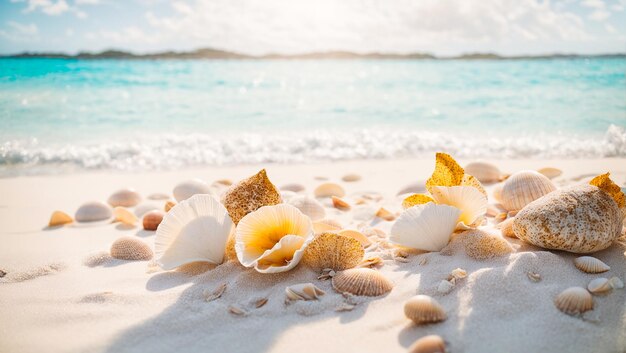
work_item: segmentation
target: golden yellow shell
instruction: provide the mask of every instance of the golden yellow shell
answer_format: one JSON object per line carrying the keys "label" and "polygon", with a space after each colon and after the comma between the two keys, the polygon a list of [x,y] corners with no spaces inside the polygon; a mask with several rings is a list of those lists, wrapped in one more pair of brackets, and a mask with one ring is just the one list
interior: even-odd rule
{"label": "golden yellow shell", "polygon": [[334,196],[331,197],[333,205],[333,206],[338,209],[344,211],[349,211],[351,208],[350,204],[344,200],[338,197]]}
{"label": "golden yellow shell", "polygon": [[256,174],[235,184],[222,195],[222,202],[226,208],[232,220],[235,225],[247,214],[254,211],[263,206],[275,205],[281,203],[281,197],[277,189],[271,182],[267,176],[265,168]]}
{"label": "golden yellow shell", "polygon": [[364,256],[364,251],[359,241],[353,238],[333,233],[323,233],[316,236],[315,239],[307,246],[302,262],[309,266],[318,269],[324,269],[328,268],[339,271],[355,267],[361,262]]}
{"label": "golden yellow shell", "polygon": [[110,253],[113,258],[124,260],[150,260],[153,256],[153,251],[148,245],[139,239],[128,236],[123,236],[114,241],[110,249]]}
{"label": "golden yellow shell", "polygon": [[113,209],[113,213],[115,218],[115,221],[120,222],[127,225],[134,226],[138,221],[138,220],[137,216],[128,209],[124,207],[120,206],[118,206]]}
{"label": "golden yellow shell", "polygon": [[354,268],[338,272],[332,279],[333,288],[340,293],[348,293],[359,296],[371,296],[371,297],[383,295],[391,291],[393,287],[393,283],[385,277],[378,271],[367,268]]}
{"label": "golden yellow shell", "polygon": [[404,312],[407,317],[419,325],[422,324],[439,322],[445,320],[447,316],[442,306],[432,297],[425,295],[416,295],[407,301],[404,306]]}
{"label": "golden yellow shell", "polygon": [[69,215],[64,212],[58,210],[53,212],[50,218],[49,223],[48,225],[51,227],[58,226],[71,223],[73,222],[73,218]]}

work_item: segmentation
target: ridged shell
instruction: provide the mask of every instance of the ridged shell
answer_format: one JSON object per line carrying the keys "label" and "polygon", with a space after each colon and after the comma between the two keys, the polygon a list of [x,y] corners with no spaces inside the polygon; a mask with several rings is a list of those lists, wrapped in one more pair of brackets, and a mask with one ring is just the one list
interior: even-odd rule
{"label": "ridged shell", "polygon": [[556,190],[555,185],[545,176],[535,171],[526,170],[518,172],[514,174],[505,181],[502,187],[500,198],[501,204],[509,211],[518,211],[522,209],[528,204]]}
{"label": "ridged shell", "polygon": [[271,182],[267,176],[265,169],[263,169],[256,174],[235,184],[222,195],[222,202],[225,206],[231,218],[235,225],[246,215],[264,206],[269,206],[279,204],[282,200],[280,195],[276,188]]}
{"label": "ridged shell", "polygon": [[583,256],[575,259],[574,262],[575,266],[580,270],[587,273],[602,273],[610,270],[610,267],[600,260],[594,257],[588,256]]}
{"label": "ridged shell", "polygon": [[162,221],[164,217],[164,212],[163,212],[159,210],[154,210],[147,213],[143,216],[142,222],[144,230],[155,231],[156,231],[158,227]]}
{"label": "ridged shell", "polygon": [[288,204],[280,204],[273,206],[264,206],[242,218],[236,229],[236,239],[235,250],[240,263],[246,267],[254,267],[259,273],[275,273],[287,271],[295,267],[300,261],[308,244],[313,240],[314,235],[311,220],[296,208]]}
{"label": "ridged shell", "polygon": [[49,221],[48,226],[53,227],[71,223],[73,222],[73,218],[69,215],[64,212],[60,211],[54,211],[51,216]]}
{"label": "ridged shell", "polygon": [[538,172],[542,174],[547,177],[547,178],[552,179],[559,177],[561,174],[562,176],[562,171],[559,169],[550,167],[546,167],[538,170]]}
{"label": "ridged shell", "polygon": [[368,296],[373,297],[385,294],[391,291],[394,284],[378,271],[367,268],[354,268],[338,272],[332,279],[333,288],[340,293],[347,293],[359,296]]}
{"label": "ridged shell", "polygon": [[436,203],[440,205],[449,205],[460,209],[462,212],[459,218],[459,222],[465,227],[473,226],[484,217],[487,210],[487,197],[475,187],[467,186],[454,186],[450,187],[434,186],[431,189],[432,196]]}
{"label": "ridged shell", "polygon": [[361,262],[365,254],[363,248],[357,239],[333,233],[323,233],[316,236],[312,242],[307,247],[304,253],[303,259],[303,263],[311,267],[319,270],[328,268],[339,271],[355,267]]}
{"label": "ridged shell", "polygon": [[316,200],[311,198],[304,195],[296,196],[290,199],[287,203],[297,208],[304,214],[309,217],[313,221],[321,220],[325,217],[326,213],[324,208],[321,203]]}
{"label": "ridged shell", "polygon": [[554,302],[556,307],[563,312],[570,315],[580,314],[593,309],[593,299],[590,293],[585,289],[581,287],[570,287],[562,292],[556,297]]}
{"label": "ridged shell", "polygon": [[444,340],[440,336],[436,335],[429,335],[421,338],[417,340],[409,347],[408,352],[411,353],[446,353],[446,346]]}
{"label": "ridged shell", "polygon": [[622,214],[616,203],[607,193],[592,185],[576,185],[555,191],[535,201],[528,205],[516,215],[513,224],[513,231],[518,238],[537,246],[549,249],[563,250],[575,253],[589,253],[605,249],[611,245],[621,235],[622,225]]}
{"label": "ridged shell", "polygon": [[351,208],[350,204],[344,200],[338,197],[334,196],[332,196],[332,202],[334,207],[340,210],[345,211],[349,211]]}
{"label": "ridged shell", "polygon": [[604,278],[597,278],[592,280],[591,280],[587,287],[588,291],[593,294],[598,294],[607,292],[613,289],[609,280],[610,279]]}
{"label": "ridged shell", "polygon": [[341,197],[345,196],[345,190],[340,185],[331,182],[327,182],[320,185],[314,190],[315,197],[330,197],[332,196]]}
{"label": "ridged shell", "polygon": [[337,221],[332,219],[322,219],[312,223],[315,234],[319,234],[325,232],[334,232],[338,231],[342,229],[342,225]]}
{"label": "ridged shell", "polygon": [[303,301],[312,300],[317,300],[321,296],[325,294],[325,292],[311,283],[303,283],[286,287],[285,292],[286,296],[288,300],[305,300]]}
{"label": "ridged shell", "polygon": [[407,318],[408,318],[418,325],[443,321],[447,318],[445,311],[441,305],[432,297],[425,295],[416,295],[407,301],[404,306],[404,312]]}
{"label": "ridged shell", "polygon": [[112,218],[112,208],[108,205],[104,203],[96,201],[86,203],[79,207],[75,214],[75,218],[77,222],[94,222],[107,220]]}
{"label": "ridged shell", "polygon": [[181,202],[172,208],[165,216],[157,229],[155,243],[155,250],[157,261],[162,268],[168,270],[190,263],[199,261],[219,264],[223,261],[227,239],[234,230],[233,224],[225,208],[213,196],[206,194],[199,194]]}
{"label": "ridged shell", "polygon": [[482,260],[500,256],[504,256],[513,252],[512,246],[503,238],[497,235],[491,234],[484,230],[475,229],[466,231],[460,234],[463,238],[463,242],[466,254],[470,257],[475,259]]}
{"label": "ridged shell", "polygon": [[452,206],[444,205],[437,205],[431,202],[426,204],[411,207],[403,212],[391,228],[389,241],[399,245],[411,248],[429,251],[439,251],[447,245],[456,227],[462,211]]}
{"label": "ridged shell", "polygon": [[497,182],[501,180],[502,174],[498,168],[494,165],[487,162],[478,161],[476,162],[472,162],[466,165],[464,169],[465,173],[473,176],[478,179],[482,183],[492,183]]}
{"label": "ridged shell", "polygon": [[206,182],[199,179],[192,179],[179,183],[173,190],[173,195],[177,202],[180,202],[189,198],[197,194],[211,194],[210,187]]}
{"label": "ridged shell", "polygon": [[346,229],[338,231],[338,234],[345,236],[347,236],[355,239],[360,242],[360,243],[364,248],[367,247],[372,244],[371,240],[363,234],[360,232],[355,230],[349,229]]}
{"label": "ridged shell", "polygon": [[138,220],[137,216],[128,209],[122,206],[118,206],[113,209],[113,213],[115,218],[115,221],[120,222],[127,225],[134,226],[137,224]]}
{"label": "ridged shell", "polygon": [[110,251],[111,257],[123,260],[141,260],[143,261],[152,259],[153,255],[152,249],[145,243],[139,239],[128,236],[123,236],[114,241],[114,242],[111,246]]}
{"label": "ridged shell", "polygon": [[351,173],[349,174],[347,174],[342,177],[342,181],[347,182],[356,182],[360,180],[361,180],[361,176],[357,174]]}
{"label": "ridged shell", "polygon": [[499,203],[501,204],[502,202],[502,192],[504,184],[504,182],[494,185],[492,189],[492,195],[494,199],[495,200]]}
{"label": "ridged shell", "polygon": [[280,190],[283,191],[289,191],[297,193],[305,191],[305,189],[306,189],[304,185],[297,183],[288,183],[290,184],[285,184],[280,187]]}
{"label": "ridged shell", "polygon": [[426,190],[425,181],[421,180],[420,181],[414,182],[406,185],[399,190],[396,195],[413,194],[413,193],[420,194],[426,193]]}
{"label": "ridged shell", "polygon": [[137,205],[142,199],[139,193],[135,189],[131,188],[124,188],[126,189],[121,189],[112,194],[107,200],[108,204],[114,207],[120,206],[125,207],[133,207]]}

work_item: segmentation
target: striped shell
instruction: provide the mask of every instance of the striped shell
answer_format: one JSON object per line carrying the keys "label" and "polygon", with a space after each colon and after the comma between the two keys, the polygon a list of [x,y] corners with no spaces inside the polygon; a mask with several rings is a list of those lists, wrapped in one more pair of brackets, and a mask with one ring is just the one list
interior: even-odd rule
{"label": "striped shell", "polygon": [[593,294],[599,294],[604,293],[609,291],[613,288],[609,279],[605,278],[597,278],[590,281],[590,282],[587,287],[588,291]]}
{"label": "striped shell", "polygon": [[593,309],[593,299],[590,293],[585,289],[581,287],[570,287],[562,292],[556,297],[554,302],[556,307],[563,312],[570,315],[580,314]]}
{"label": "striped shell", "polygon": [[610,267],[600,260],[594,257],[588,256],[583,256],[575,259],[574,262],[575,266],[580,270],[587,273],[602,273],[610,270]]}
{"label": "striped shell", "polygon": [[326,214],[325,210],[322,204],[316,200],[312,198],[303,195],[291,197],[287,203],[297,208],[305,215],[309,217],[312,221],[316,221],[324,218]]}
{"label": "striped shell", "polygon": [[422,324],[439,322],[445,320],[447,316],[442,306],[432,297],[425,295],[416,295],[407,301],[404,306],[404,312],[407,317],[412,320],[418,325]]}
{"label": "striped shell", "polygon": [[313,241],[309,244],[305,250],[303,258],[303,263],[319,270],[328,268],[339,271],[355,267],[361,262],[364,256],[364,251],[359,241],[353,238],[332,233],[323,233],[316,236]]}
{"label": "striped shell", "polygon": [[114,241],[110,249],[110,253],[113,258],[124,260],[150,260],[153,256],[153,251],[148,245],[139,239],[128,236],[124,236]]}
{"label": "striped shell", "polygon": [[367,268],[354,268],[338,272],[332,279],[333,288],[340,293],[348,293],[359,296],[368,296],[373,297],[385,294],[391,291],[393,287],[392,282],[385,277],[378,271]]}
{"label": "striped shell", "polygon": [[509,211],[519,211],[531,202],[555,190],[555,185],[545,176],[535,171],[522,171],[512,175],[503,184],[500,196],[500,203]]}
{"label": "striped shell", "polygon": [[472,162],[466,165],[464,169],[465,173],[473,176],[478,179],[482,183],[493,183],[499,181],[501,178],[502,174],[498,168],[494,165],[487,162],[478,161],[476,162]]}

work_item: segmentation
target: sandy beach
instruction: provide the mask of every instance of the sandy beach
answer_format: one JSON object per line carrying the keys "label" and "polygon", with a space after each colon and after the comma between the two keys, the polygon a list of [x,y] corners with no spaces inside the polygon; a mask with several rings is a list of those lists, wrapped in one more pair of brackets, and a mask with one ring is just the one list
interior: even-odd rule
{"label": "sandy beach", "polygon": [[[594,309],[579,317],[566,315],[555,308],[554,297],[570,286],[586,287],[592,278],[616,276],[626,281],[626,244],[623,237],[605,250],[592,254],[610,266],[610,272],[586,275],[573,265],[576,254],[543,249],[506,237],[515,250],[512,254],[487,260],[474,260],[461,251],[410,254],[405,260],[386,256],[379,271],[394,283],[391,293],[380,297],[355,297],[353,311],[337,312],[347,299],[332,289],[330,281],[317,280],[318,272],[302,265],[280,274],[262,274],[231,260],[197,276],[179,271],[162,271],[150,261],[123,261],[107,257],[111,242],[124,235],[140,238],[153,248],[155,232],[116,224],[76,225],[47,229],[48,218],[55,209],[72,214],[82,203],[92,200],[105,201],[112,192],[123,187],[135,187],[144,198],[153,193],[171,193],[177,182],[196,177],[210,184],[219,179],[241,180],[264,167],[275,186],[296,182],[305,185],[308,196],[324,179],[341,184],[346,190],[349,203],[364,193],[379,193],[383,199],[340,212],[324,199],[327,217],[340,222],[345,229],[379,229],[388,233],[393,223],[373,216],[380,205],[393,212],[401,211],[402,198],[395,195],[405,184],[429,178],[434,166],[434,158],[420,160],[366,161],[297,165],[253,165],[160,172],[126,173],[102,172],[0,179],[0,239],[0,268],[7,273],[0,281],[0,349],[4,352],[165,352],[179,350],[194,352],[405,352],[416,339],[429,334],[441,335],[451,352],[626,352],[626,290],[617,288],[606,295],[594,296]],[[548,167],[560,168],[564,173],[553,181],[558,187],[588,181],[594,176],[608,171],[617,185],[626,186],[626,159],[596,159],[588,160],[492,160],[505,173]],[[403,315],[404,301],[417,294],[429,294],[444,307],[448,318],[440,323],[417,326]],[[310,281],[326,293],[317,300],[285,303],[285,287]],[[438,284],[455,268],[464,269],[467,273],[447,295],[437,291]],[[226,283],[226,290],[219,299],[207,302],[204,295]],[[341,182],[342,175],[356,173],[363,178],[356,182]],[[228,309],[232,304],[245,310],[247,315],[233,315]],[[529,279],[528,271],[541,275],[538,283]],[[267,297],[266,305],[255,309],[255,301]],[[496,231],[491,219],[484,228]],[[162,206],[165,201],[145,200]]]}

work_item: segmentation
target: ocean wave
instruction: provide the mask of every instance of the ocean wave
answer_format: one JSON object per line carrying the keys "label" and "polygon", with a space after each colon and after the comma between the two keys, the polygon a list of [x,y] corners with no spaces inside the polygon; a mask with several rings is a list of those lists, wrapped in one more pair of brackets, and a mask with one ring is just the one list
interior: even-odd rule
{"label": "ocean wave", "polygon": [[36,140],[13,140],[0,144],[0,173],[4,175],[25,174],[35,174],[65,170],[82,170],[109,169],[127,171],[156,170],[170,170],[185,167],[269,163],[299,163],[325,161],[426,157],[437,151],[445,151],[461,158],[583,158],[626,157],[626,128],[611,124],[603,137],[588,137],[577,135],[558,135],[538,134],[520,137],[470,134],[465,135],[436,132],[380,129],[365,129],[354,131],[325,131],[242,134],[207,134],[140,136],[129,139],[88,144],[83,143],[67,144],[45,144]]}

